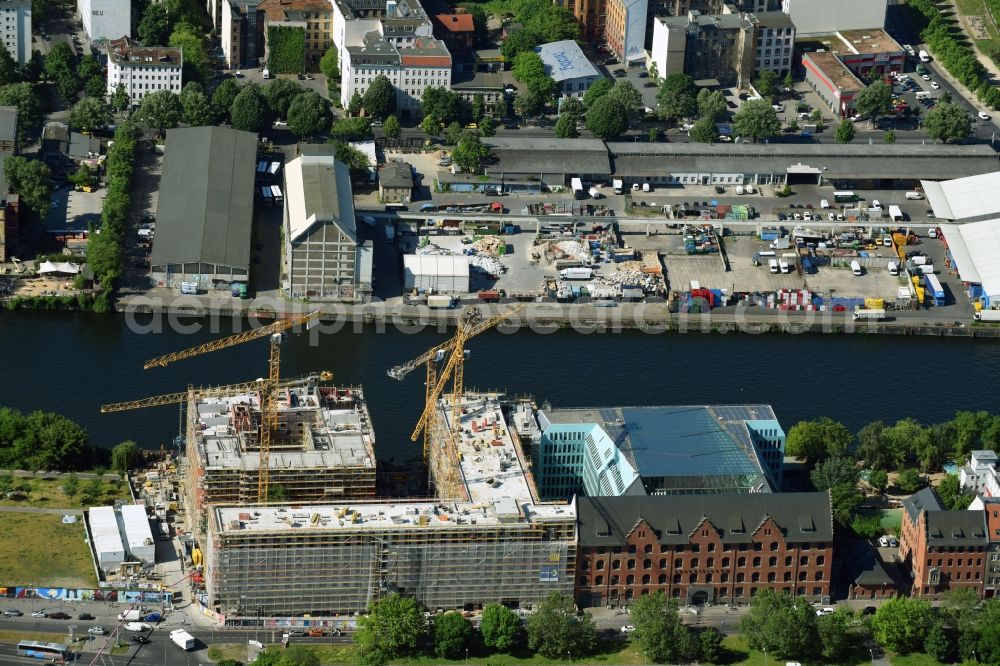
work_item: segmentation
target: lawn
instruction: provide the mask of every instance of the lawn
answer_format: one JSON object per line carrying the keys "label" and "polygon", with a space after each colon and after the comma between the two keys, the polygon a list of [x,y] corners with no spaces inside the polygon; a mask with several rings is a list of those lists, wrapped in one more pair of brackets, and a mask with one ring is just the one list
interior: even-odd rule
{"label": "lawn", "polygon": [[879,518],[881,528],[886,531],[890,531],[898,535],[901,529],[902,509],[861,509],[860,514],[865,517],[870,517],[874,516]]}
{"label": "lawn", "polygon": [[83,523],[63,524],[60,515],[10,513],[0,512],[0,551],[6,555],[0,559],[0,585],[13,586],[61,587],[95,588],[97,584]]}
{"label": "lawn", "polygon": [[[27,499],[21,500],[4,499],[0,500],[0,506],[30,506],[44,508],[84,508],[81,502],[82,498],[82,492],[77,492],[72,499],[61,490],[65,479],[49,479],[25,477],[14,477],[14,488],[19,489],[27,493]],[[113,504],[116,499],[129,499],[127,485],[123,482],[104,480],[102,484],[102,488],[95,505]],[[79,479],[79,485],[81,490],[86,484],[91,483],[90,479]]]}
{"label": "lawn", "polygon": [[1000,36],[994,26],[984,0],[956,0],[959,13],[964,17],[971,16],[977,16],[982,17],[984,26],[989,33],[991,39],[983,40],[973,40],[971,31],[970,30],[969,37],[979,51],[989,59],[992,53],[1000,50]]}
{"label": "lawn", "polygon": [[937,666],[941,663],[924,653],[912,653],[914,654],[890,656],[890,661],[893,666]]}

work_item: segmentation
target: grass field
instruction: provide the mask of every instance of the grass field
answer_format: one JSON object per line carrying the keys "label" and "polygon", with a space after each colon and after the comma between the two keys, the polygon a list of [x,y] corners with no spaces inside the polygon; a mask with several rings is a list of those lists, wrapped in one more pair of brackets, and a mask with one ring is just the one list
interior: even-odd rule
{"label": "grass field", "polygon": [[896,655],[890,657],[890,661],[893,666],[937,666],[941,663],[924,653],[916,653],[907,655]]}
{"label": "grass field", "polygon": [[11,586],[70,587],[96,587],[97,585],[83,523],[63,524],[60,515],[10,513],[0,512],[0,550],[5,556],[0,559],[0,584]]}
{"label": "grass field", "polygon": [[962,16],[979,16],[983,18],[983,22],[990,35],[990,39],[984,40],[972,40],[971,32],[969,35],[975,46],[981,53],[989,58],[991,54],[1000,51],[1000,36],[994,26],[984,0],[956,0],[956,4],[958,8],[959,12]]}
{"label": "grass field", "polygon": [[[68,497],[61,489],[64,479],[48,479],[24,477],[14,477],[14,487],[24,490],[28,495],[27,499],[21,500],[0,499],[0,506],[30,506],[44,508],[84,508],[81,502],[82,498],[82,492],[78,492],[73,498]],[[102,489],[95,505],[113,504],[116,499],[129,499],[127,487],[124,482],[104,480],[102,484]],[[80,479],[79,484],[81,490],[86,484],[90,483],[90,479]]]}
{"label": "grass field", "polygon": [[901,529],[902,509],[862,509],[860,513],[865,517],[874,516],[878,517],[880,521],[880,525],[883,530],[890,531],[898,535]]}

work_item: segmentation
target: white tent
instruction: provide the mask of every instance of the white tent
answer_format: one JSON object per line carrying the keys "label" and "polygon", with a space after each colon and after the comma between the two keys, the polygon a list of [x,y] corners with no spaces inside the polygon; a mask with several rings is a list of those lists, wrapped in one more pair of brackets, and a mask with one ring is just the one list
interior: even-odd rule
{"label": "white tent", "polygon": [[39,265],[38,273],[42,275],[51,274],[58,274],[75,275],[80,272],[80,265],[70,262],[61,262],[55,263],[50,261],[46,261]]}

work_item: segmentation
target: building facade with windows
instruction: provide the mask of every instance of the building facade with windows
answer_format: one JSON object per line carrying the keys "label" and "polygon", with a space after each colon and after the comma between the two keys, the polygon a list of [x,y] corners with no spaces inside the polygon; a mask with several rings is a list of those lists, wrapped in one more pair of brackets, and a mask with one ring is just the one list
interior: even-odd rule
{"label": "building facade with windows", "polygon": [[575,97],[582,97],[591,85],[603,77],[588,59],[574,40],[562,40],[562,41],[543,44],[534,49],[541,59],[546,72],[556,83],[563,94]]}
{"label": "building facade with windows", "polygon": [[32,21],[31,0],[0,0],[0,38],[8,52],[20,66],[30,61],[32,50]]}
{"label": "building facade with windows", "polygon": [[986,521],[988,542],[983,583],[983,596],[987,598],[995,597],[1000,591],[1000,499],[983,497],[976,497],[969,506],[969,511],[983,511]]}
{"label": "building facade with windows", "polygon": [[232,69],[243,67],[257,66],[264,54],[265,42],[265,13],[262,6],[264,0],[221,0],[221,12],[218,31],[226,67]]}
{"label": "building facade with windows", "polygon": [[304,30],[305,48],[305,67],[314,72],[318,67],[319,60],[332,44],[333,7],[328,0],[264,0],[260,7],[264,10],[266,26],[278,26],[299,27]]}
{"label": "building facade with windows", "polygon": [[648,0],[607,0],[607,20],[605,32],[605,38],[608,48],[620,61],[625,63],[645,60],[645,38],[647,27]]}
{"label": "building facade with windows", "polygon": [[342,82],[341,91],[341,103],[346,107],[355,93],[363,97],[373,81],[380,75],[386,76],[396,91],[396,108],[402,118],[419,116],[420,104],[425,87],[451,88],[452,58],[444,43],[430,36],[413,38],[410,43],[387,39],[383,34],[373,31],[367,35],[363,45],[347,47],[347,59],[341,63]]}
{"label": "building facade with windows", "polygon": [[[77,0],[77,7],[84,30],[90,40],[95,41],[103,39],[114,39],[131,36],[131,0]],[[30,31],[28,39],[30,48]]]}
{"label": "building facade with windows", "polygon": [[167,90],[176,94],[181,93],[182,83],[183,55],[180,47],[143,47],[136,41],[126,37],[120,39],[109,41],[106,48],[107,58],[107,94],[109,98],[115,93],[119,84],[123,85],[133,107],[137,107],[146,94],[161,90]]}
{"label": "building facade with windows", "polygon": [[755,64],[754,68],[757,75],[761,72],[767,70],[772,71],[782,77],[791,70],[795,38],[795,27],[788,15],[781,12],[766,12],[757,14],[751,14],[750,19],[753,24],[755,47]]}
{"label": "building facade with windows", "polygon": [[759,495],[720,494],[689,496],[577,498],[578,533],[576,599],[580,607],[624,606],[639,597],[659,591],[683,604],[699,605],[751,600],[763,588],[821,601],[829,600],[833,553],[833,521],[828,493],[783,493]]}
{"label": "building facade with windows", "polygon": [[745,89],[755,72],[754,25],[749,14],[738,13],[706,14],[691,9],[686,15],[667,17],[657,17],[655,21],[651,57],[661,77],[676,73],[685,73],[696,79],[715,79],[725,86],[733,85]]}

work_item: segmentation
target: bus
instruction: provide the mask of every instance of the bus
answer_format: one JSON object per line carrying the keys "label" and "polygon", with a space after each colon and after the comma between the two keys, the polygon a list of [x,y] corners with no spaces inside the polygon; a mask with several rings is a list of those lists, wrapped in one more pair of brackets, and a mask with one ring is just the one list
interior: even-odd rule
{"label": "bus", "polygon": [[858,201],[857,195],[852,191],[836,191],[833,193],[835,202],[840,203],[852,203]]}
{"label": "bus", "polygon": [[54,643],[48,643],[31,640],[24,640],[17,643],[17,652],[18,656],[48,660],[55,663],[65,663],[71,658],[72,654],[68,646],[64,644]]}

